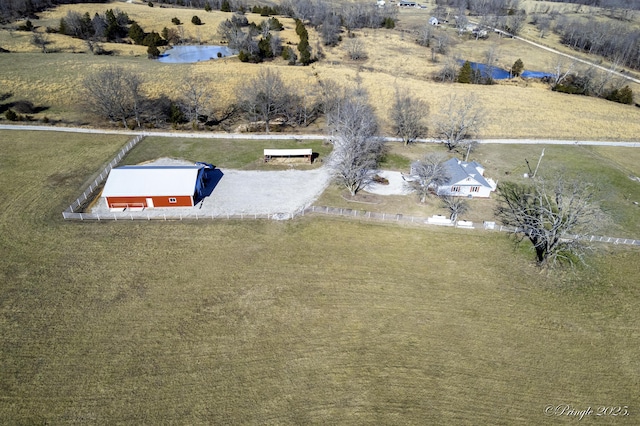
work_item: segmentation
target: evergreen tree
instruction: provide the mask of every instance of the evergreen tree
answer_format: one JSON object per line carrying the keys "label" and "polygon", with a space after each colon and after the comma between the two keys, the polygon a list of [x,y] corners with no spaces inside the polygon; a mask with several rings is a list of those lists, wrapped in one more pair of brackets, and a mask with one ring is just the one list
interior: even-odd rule
{"label": "evergreen tree", "polygon": [[524,69],[524,65],[521,59],[517,59],[513,65],[511,69],[511,73],[513,77],[517,77],[521,75]]}
{"label": "evergreen tree", "polygon": [[470,84],[472,81],[473,75],[473,71],[471,65],[469,61],[465,61],[459,72],[458,81],[460,83]]}
{"label": "evergreen tree", "polygon": [[220,10],[223,12],[231,12],[231,6],[228,0],[224,0],[221,5],[221,6]]}
{"label": "evergreen tree", "polygon": [[150,59],[156,59],[159,57],[160,53],[159,49],[154,45],[153,44],[149,46],[147,50],[149,60]]}
{"label": "evergreen tree", "polygon": [[128,34],[129,38],[134,41],[134,43],[138,45],[142,45],[146,35],[147,35],[138,23],[134,22],[135,23],[132,23],[129,29]]}
{"label": "evergreen tree", "polygon": [[191,20],[192,24],[197,25],[202,25],[202,22],[200,18],[196,15],[194,15]]}

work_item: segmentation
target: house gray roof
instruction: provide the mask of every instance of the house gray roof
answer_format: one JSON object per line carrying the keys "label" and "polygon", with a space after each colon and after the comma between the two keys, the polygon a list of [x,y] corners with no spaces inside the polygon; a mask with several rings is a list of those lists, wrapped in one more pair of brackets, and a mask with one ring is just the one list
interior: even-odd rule
{"label": "house gray roof", "polygon": [[[493,188],[482,175],[484,168],[478,163],[474,161],[472,162],[464,162],[454,158],[453,158],[443,163],[443,164],[447,171],[448,176],[450,177],[448,181],[441,186],[466,185],[475,185],[479,184],[486,187]],[[472,179],[476,182],[466,182],[467,177]]]}

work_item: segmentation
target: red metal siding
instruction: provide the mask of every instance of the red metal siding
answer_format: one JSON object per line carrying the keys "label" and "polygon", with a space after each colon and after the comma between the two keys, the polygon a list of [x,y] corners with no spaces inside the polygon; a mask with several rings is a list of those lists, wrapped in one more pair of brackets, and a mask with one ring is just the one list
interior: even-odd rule
{"label": "red metal siding", "polygon": [[[154,203],[154,207],[189,207],[193,206],[193,201],[192,197],[188,196],[184,196],[166,197],[154,196],[156,197],[151,197]],[[176,198],[176,203],[170,203],[169,200],[171,198]]]}
{"label": "red metal siding", "polygon": [[[154,207],[189,207],[193,206],[193,199],[189,196],[177,196],[173,197],[160,196],[148,197],[148,198],[152,198]],[[121,208],[126,206],[135,207],[147,207],[147,201],[147,197],[107,197],[107,203],[110,208]],[[169,198],[175,198],[176,202],[174,203],[169,202]]]}

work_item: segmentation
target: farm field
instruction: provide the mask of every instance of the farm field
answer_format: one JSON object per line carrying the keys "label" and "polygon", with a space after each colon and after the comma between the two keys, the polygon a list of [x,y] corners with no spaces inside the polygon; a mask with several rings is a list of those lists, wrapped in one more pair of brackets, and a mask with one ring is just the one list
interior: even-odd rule
{"label": "farm field", "polygon": [[[93,56],[82,41],[50,33],[52,53],[44,54],[29,42],[29,32],[0,30],[0,46],[12,51],[0,56],[0,95],[9,92],[13,95],[4,103],[27,99],[43,110],[33,118],[50,122],[100,126],[109,125],[105,121],[87,115],[79,84],[86,75],[114,64],[136,73],[144,82],[142,88],[147,97],[156,98],[165,95],[173,99],[180,96],[179,81],[187,74],[211,76],[213,81],[208,86],[216,100],[214,110],[225,109],[236,101],[236,91],[265,67],[279,71],[296,90],[312,99],[320,95],[319,83],[330,80],[352,85],[360,84],[368,90],[385,135],[392,134],[389,112],[396,88],[406,89],[429,103],[429,117],[434,118],[450,95],[462,97],[473,93],[485,110],[485,125],[478,136],[484,138],[539,138],[617,140],[637,140],[640,133],[639,108],[594,98],[551,92],[548,85],[531,81],[510,81],[491,86],[435,83],[431,78],[446,60],[442,56],[437,64],[432,63],[430,50],[416,44],[414,31],[428,19],[429,10],[401,10],[397,30],[364,30],[354,32],[368,53],[365,61],[350,61],[343,46],[323,48],[323,59],[307,67],[290,67],[281,59],[257,65],[240,63],[235,57],[194,64],[164,64],[146,59],[145,48],[133,45],[105,43],[105,49],[115,51],[115,56]],[[176,16],[183,21],[187,36],[202,43],[219,44],[216,28],[230,14],[178,8],[150,8],[145,4],[119,3],[68,5],[41,14],[37,31],[42,32],[46,26],[55,26],[70,9],[96,13],[117,6],[149,31],[161,31]],[[521,58],[529,70],[547,71],[556,55],[516,40],[499,38],[493,35],[486,41],[467,40],[454,33],[450,57],[481,61],[487,49],[496,48],[496,64],[504,68],[510,67],[516,59]],[[285,42],[297,43],[291,19],[281,18],[286,28],[281,36]],[[324,122],[320,119],[308,128],[296,128],[298,132],[323,132]],[[195,12],[202,17],[206,24],[196,28],[188,22]],[[310,43],[315,46],[319,36],[310,28]],[[265,18],[248,13],[249,20],[260,22]],[[229,123],[221,130],[234,130],[236,123]],[[640,92],[640,85],[630,84],[635,93]],[[434,122],[430,120],[430,136],[434,136]],[[2,115],[0,122],[7,122]]]}
{"label": "farm field", "polygon": [[[577,410],[594,409],[584,422],[638,424],[640,364],[638,249],[603,245],[591,259],[591,266],[571,273],[545,274],[532,267],[532,254],[525,248],[515,249],[504,235],[436,229],[421,229],[311,217],[285,222],[247,221],[135,223],[129,222],[89,223],[63,221],[60,213],[90,178],[126,141],[126,137],[49,133],[0,131],[0,247],[0,418],[8,424],[131,423],[217,424],[222,423],[333,424],[540,424],[578,421],[574,416],[547,417],[546,406],[566,404]],[[618,151],[608,148],[597,152],[619,166],[634,171],[633,153],[618,161]],[[629,416],[595,418],[596,407],[627,406]]]}

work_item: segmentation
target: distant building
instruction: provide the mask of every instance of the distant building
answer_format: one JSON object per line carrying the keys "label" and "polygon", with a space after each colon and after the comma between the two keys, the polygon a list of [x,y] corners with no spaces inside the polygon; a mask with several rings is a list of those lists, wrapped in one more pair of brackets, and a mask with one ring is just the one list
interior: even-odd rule
{"label": "distant building", "polygon": [[435,26],[439,25],[440,23],[440,21],[435,17],[430,17],[428,21],[429,24]]}
{"label": "distant building", "polygon": [[398,7],[413,7],[415,8],[420,6],[415,2],[402,0],[398,2]]}

